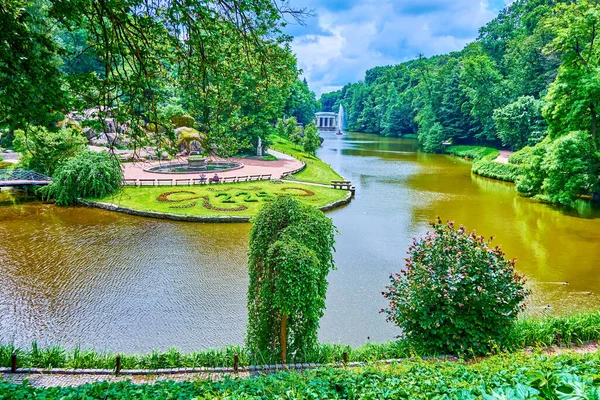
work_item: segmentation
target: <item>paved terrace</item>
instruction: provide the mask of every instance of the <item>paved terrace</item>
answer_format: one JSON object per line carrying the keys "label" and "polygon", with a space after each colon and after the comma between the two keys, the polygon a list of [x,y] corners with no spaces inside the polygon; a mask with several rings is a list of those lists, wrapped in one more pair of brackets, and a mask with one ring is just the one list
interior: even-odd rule
{"label": "paved terrace", "polygon": [[[242,163],[244,167],[233,170],[222,172],[217,172],[220,178],[231,177],[257,175],[271,175],[273,179],[277,179],[281,178],[282,174],[297,170],[303,166],[301,162],[287,155],[269,149],[269,153],[277,157],[278,161],[265,161],[254,159],[243,159],[233,158],[228,161],[232,161]],[[172,174],[145,171],[145,169],[171,163],[186,163],[185,156],[171,162],[149,161],[124,164],[124,179],[199,179],[200,173],[182,173]],[[206,177],[211,178],[215,172],[206,172]]]}

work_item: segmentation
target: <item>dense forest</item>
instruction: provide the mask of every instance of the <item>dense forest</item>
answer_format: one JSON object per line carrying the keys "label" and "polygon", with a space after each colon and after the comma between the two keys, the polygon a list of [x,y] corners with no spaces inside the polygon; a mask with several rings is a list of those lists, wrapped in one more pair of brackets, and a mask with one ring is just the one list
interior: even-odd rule
{"label": "dense forest", "polygon": [[115,0],[94,1],[82,0],[3,0],[0,5],[0,147],[11,147],[16,134],[21,145],[29,149],[75,140],[64,135],[78,136],[89,125],[97,132],[115,131],[119,137],[112,137],[107,146],[119,145],[134,148],[151,145],[159,154],[176,150],[178,121],[196,129],[207,142],[223,156],[255,147],[260,135],[264,141],[278,118],[293,116],[302,123],[310,123],[318,105],[314,95],[299,77],[295,56],[290,49],[291,38],[282,32],[286,19],[302,20],[307,11],[269,0],[213,0],[209,1]]}
{"label": "dense forest", "polygon": [[[598,122],[600,101],[600,41],[597,34],[600,23],[600,4],[595,0],[518,0],[506,8],[493,20],[481,29],[477,40],[467,45],[462,51],[427,58],[420,56],[415,60],[397,65],[373,68],[367,71],[364,81],[346,85],[341,90],[323,95],[321,99],[323,111],[331,111],[343,104],[347,114],[346,129],[389,136],[417,134],[426,152],[442,152],[446,144],[474,144],[514,150],[526,148],[524,171],[519,190],[529,195],[550,194],[548,200],[565,203],[571,202],[574,193],[598,196],[599,150]],[[571,189],[568,199],[551,195],[553,191],[566,185]]]}

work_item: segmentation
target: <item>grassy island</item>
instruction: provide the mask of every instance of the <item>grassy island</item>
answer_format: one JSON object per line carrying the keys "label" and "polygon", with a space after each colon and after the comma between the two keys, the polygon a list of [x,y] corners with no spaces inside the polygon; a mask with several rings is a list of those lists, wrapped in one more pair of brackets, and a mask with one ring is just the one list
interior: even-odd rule
{"label": "grassy island", "polygon": [[227,184],[194,186],[127,187],[116,194],[91,200],[98,202],[113,204],[117,206],[136,210],[192,216],[254,216],[262,206],[264,202],[277,196],[290,195],[297,198],[302,202],[320,208],[347,198],[348,192],[315,185],[309,185],[293,182],[267,181],[257,181]]}

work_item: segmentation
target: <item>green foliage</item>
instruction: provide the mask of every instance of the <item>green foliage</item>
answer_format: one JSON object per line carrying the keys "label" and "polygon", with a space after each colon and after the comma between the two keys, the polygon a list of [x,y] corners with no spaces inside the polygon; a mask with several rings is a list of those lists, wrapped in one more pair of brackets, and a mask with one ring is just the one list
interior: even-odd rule
{"label": "green foliage", "polygon": [[492,160],[497,158],[500,154],[498,150],[493,148],[480,146],[473,146],[459,145],[457,146],[450,146],[445,149],[446,153],[457,156],[474,160],[479,160],[483,159]]}
{"label": "green foliage", "polygon": [[[335,229],[331,220],[315,208],[305,205],[290,197],[280,197],[265,205],[254,219],[250,234],[249,253],[248,328],[246,340],[249,351],[253,354],[261,354],[271,357],[282,352],[282,347],[287,344],[289,353],[296,357],[304,357],[317,346],[319,321],[323,314],[327,285],[327,276],[330,270],[334,268],[333,251]],[[286,343],[281,342],[282,330],[287,336]]]}
{"label": "green foliage", "polygon": [[305,127],[304,131],[303,146],[304,151],[309,154],[315,156],[317,151],[321,144],[321,142],[317,127],[313,124],[310,124]]}
{"label": "green foliage", "polygon": [[295,117],[291,117],[285,120],[279,119],[275,128],[276,132],[279,136],[291,139],[296,131],[297,127],[297,121]]}
{"label": "green foliage", "polygon": [[410,247],[405,271],[390,277],[391,283],[384,295],[390,302],[390,307],[384,310],[388,320],[402,328],[404,335],[412,341],[421,343],[427,351],[443,353],[476,355],[489,353],[493,348],[503,344],[518,314],[524,307],[523,303],[528,293],[524,285],[524,279],[514,271],[514,261],[506,260],[498,247],[491,247],[491,242],[466,231],[462,225],[457,231],[452,222],[444,224],[438,219],[424,238],[414,241]]}
{"label": "green foliage", "polygon": [[[335,92],[323,94],[321,100],[323,111],[336,111],[341,103],[346,109],[349,130],[375,133],[387,136],[398,136],[417,133],[426,152],[442,152],[442,142],[449,140],[454,144],[473,144],[497,146],[503,141],[508,146],[519,148],[526,144],[534,145],[544,136],[545,126],[539,110],[540,103],[557,73],[561,61],[558,57],[545,55],[543,50],[556,36],[555,30],[551,29],[552,21],[546,24],[545,19],[561,17],[553,15],[553,6],[564,1],[530,0],[512,2],[493,20],[481,28],[479,38],[460,51],[445,55],[424,58],[386,67],[376,67],[366,72],[364,81],[347,85]],[[527,120],[534,122],[530,127]]]}
{"label": "green foliage", "polygon": [[543,141],[526,152],[528,153],[521,164],[522,170],[522,175],[516,180],[516,188],[519,193],[526,196],[534,196],[539,193],[541,193],[543,184],[546,177],[546,173],[542,166],[545,159],[550,142],[550,138],[548,138]]}
{"label": "green foliage", "polygon": [[525,164],[530,158],[532,156],[534,147],[529,146],[525,146],[525,147],[510,155],[508,160],[510,164],[513,164],[518,165]]}
{"label": "green foliage", "polygon": [[[48,126],[63,118],[60,112],[68,105],[68,98],[59,68],[60,62],[58,45],[53,39],[53,23],[48,16],[49,10],[49,1],[5,0],[0,9],[0,42],[2,46],[0,53],[0,130],[6,127],[11,131],[18,129],[26,129],[30,125]],[[10,145],[10,136],[2,140],[2,146]]]}
{"label": "green foliage", "polygon": [[16,164],[9,162],[0,161],[0,169],[11,169],[16,167]]}
{"label": "green foliage", "polygon": [[523,176],[517,180],[517,190],[527,196],[536,196],[540,199],[569,206],[573,206],[579,195],[596,193],[600,191],[598,177],[600,173],[600,161],[595,153],[595,149],[589,133],[583,132],[572,132],[553,141],[546,140],[531,149],[529,158],[523,165]]}
{"label": "green foliage", "polygon": [[597,28],[600,15],[600,6],[596,1],[582,0],[581,1],[559,4],[555,7],[552,15],[544,21],[544,28],[553,32],[555,36],[552,41],[545,49],[546,54],[558,54],[564,61],[559,70],[555,80],[550,87],[546,99],[548,106],[543,112],[549,124],[550,134],[554,137],[567,134],[570,132],[583,130],[591,133],[591,137],[596,147],[600,139],[597,134],[598,112],[600,105],[600,46],[599,33]]}
{"label": "green foliage", "polygon": [[502,163],[484,159],[473,163],[472,172],[478,175],[485,177],[514,183],[521,174],[521,168],[517,165]]}
{"label": "green foliage", "polygon": [[[206,133],[212,149],[226,156],[251,148],[259,137],[270,134],[271,124],[286,111],[308,120],[316,105],[314,95],[297,78],[299,71],[289,45],[291,38],[282,32],[283,15],[288,13],[302,21],[304,10],[276,4],[268,0],[244,0],[168,2],[126,1],[90,2],[86,0],[45,1],[41,0],[7,0],[0,11],[0,42],[5,45],[0,55],[0,130],[26,129],[29,125],[52,127],[69,112],[96,109],[98,113],[86,123],[102,126],[105,119],[124,128],[119,133],[121,139],[133,147],[154,145],[158,152],[175,153],[176,138],[169,117],[176,116],[175,126],[195,127]],[[147,125],[154,134],[148,136]]]}
{"label": "green foliage", "polygon": [[595,156],[595,149],[588,133],[579,131],[558,138],[549,145],[546,155],[541,167],[547,175],[542,187],[543,194],[552,202],[567,205],[573,205],[579,194],[595,193],[599,191],[600,160]]}
{"label": "green foliage", "polygon": [[301,147],[284,138],[277,136],[271,136],[272,145],[271,145],[274,150],[279,151],[292,156],[297,159],[305,163],[306,167],[301,171],[291,176],[285,178],[299,181],[308,182],[320,183],[328,185],[333,180],[342,180],[343,178],[329,165],[325,163],[315,156],[305,153]]}
{"label": "green foliage", "polygon": [[293,117],[296,121],[305,125],[309,124],[314,120],[315,114],[319,107],[319,103],[316,99],[314,92],[310,91],[306,79],[302,81],[296,78],[290,89],[290,94],[286,102],[284,110],[284,114]]}
{"label": "green foliage", "polygon": [[504,146],[508,146],[514,149],[521,149],[527,145],[533,146],[543,140],[546,134],[547,126],[542,116],[542,109],[544,102],[531,96],[522,96],[516,101],[494,111],[493,117],[497,127],[498,135]]}
{"label": "green foliage", "polygon": [[518,353],[513,355],[500,355],[475,363],[440,361],[411,361],[389,365],[370,365],[350,369],[322,368],[301,373],[293,372],[282,372],[261,375],[244,379],[203,380],[182,382],[162,381],[152,384],[139,384],[126,381],[113,383],[101,382],[74,387],[35,388],[28,383],[17,384],[0,380],[0,397],[18,400],[34,398],[97,399],[115,398],[124,399],[190,398],[201,399],[223,398],[240,399],[382,399],[386,398],[397,399],[508,399],[579,399],[598,400],[600,390],[597,377],[600,373],[600,353],[552,355]]}
{"label": "green foliage", "polygon": [[[513,351],[529,347],[540,348],[578,345],[600,340],[600,311],[592,311],[568,316],[546,316],[542,318],[525,318],[517,320],[513,328],[505,339],[506,346]],[[171,349],[166,352],[153,351],[148,354],[137,355],[121,354],[123,368],[130,369],[181,368],[204,367],[232,367],[235,353],[239,355],[239,366],[274,364],[278,362],[278,356],[264,358],[261,354],[251,354],[246,348],[239,346],[228,346],[220,349],[211,349],[188,353],[182,353],[175,349]],[[34,342],[31,348],[25,349],[8,345],[0,346],[0,367],[10,367],[12,353],[18,354],[19,368],[63,368],[114,369],[116,353],[99,353],[95,351],[82,349],[66,350],[57,346],[41,348]],[[436,355],[427,351],[418,343],[412,343],[406,339],[381,343],[368,343],[355,348],[340,344],[320,344],[307,354],[289,360],[296,363],[326,363],[341,362],[346,350],[349,362],[371,362],[381,360],[408,358],[417,355],[423,356]]]}
{"label": "green foliage", "polygon": [[101,152],[83,151],[60,166],[56,171],[53,177],[53,182],[49,185],[40,189],[44,197],[48,199],[54,199],[58,205],[67,206],[76,203],[79,198],[98,198],[117,192],[121,187],[123,176],[119,161],[112,155],[107,152]]}
{"label": "green foliage", "polygon": [[70,128],[51,131],[43,127],[39,127],[33,126],[26,131],[20,130],[15,131],[15,138],[13,143],[16,150],[22,154],[19,164],[20,168],[36,171],[46,175],[53,176],[56,169],[69,159],[85,149],[87,141],[78,131]]}

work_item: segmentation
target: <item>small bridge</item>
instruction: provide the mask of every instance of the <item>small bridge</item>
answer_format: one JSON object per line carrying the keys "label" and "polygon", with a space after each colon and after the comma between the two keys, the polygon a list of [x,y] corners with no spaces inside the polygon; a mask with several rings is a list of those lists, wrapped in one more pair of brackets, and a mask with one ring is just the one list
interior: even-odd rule
{"label": "small bridge", "polygon": [[0,187],[32,186],[42,186],[50,184],[52,182],[51,178],[39,173],[32,171],[17,169],[0,169]]}

